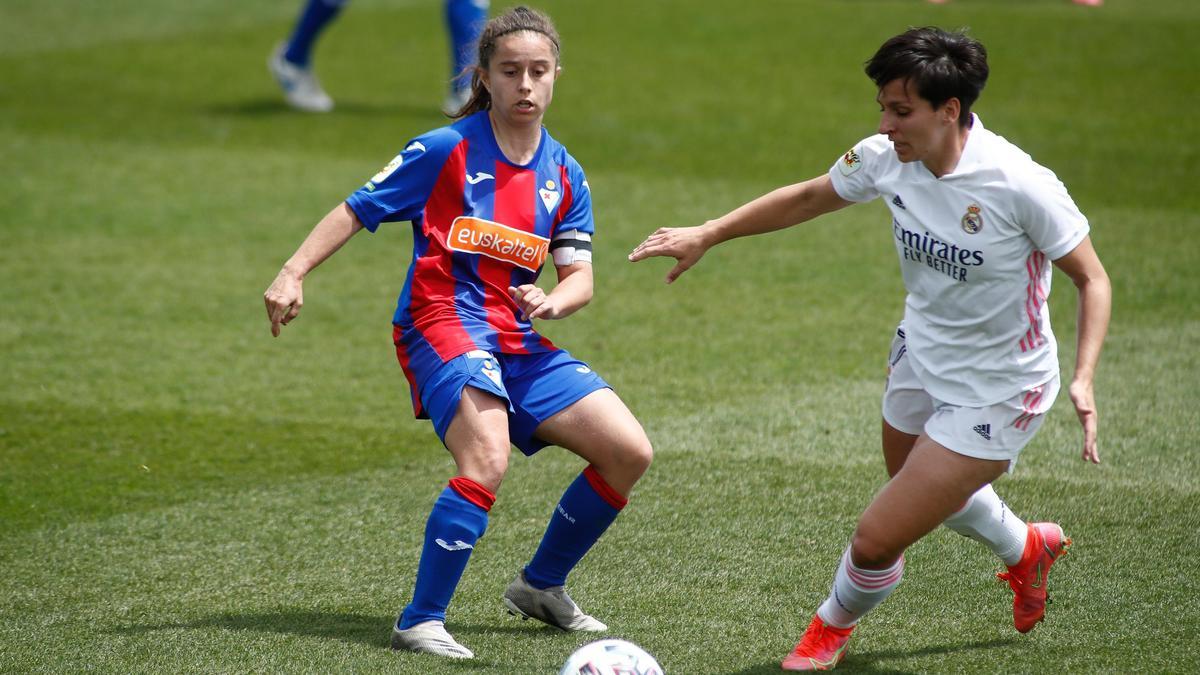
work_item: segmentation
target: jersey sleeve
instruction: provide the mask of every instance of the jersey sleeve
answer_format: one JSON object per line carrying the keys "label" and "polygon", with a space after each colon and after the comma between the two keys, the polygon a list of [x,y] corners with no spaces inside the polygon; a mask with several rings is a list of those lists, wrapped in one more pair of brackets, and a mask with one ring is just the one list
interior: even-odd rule
{"label": "jersey sleeve", "polygon": [[427,133],[414,139],[382,169],[363,186],[345,200],[366,229],[374,233],[380,223],[413,220],[421,216],[438,176],[452,151],[462,139],[458,133],[447,127]]}
{"label": "jersey sleeve", "polygon": [[573,162],[568,166],[567,176],[571,186],[571,201],[556,228],[550,246],[555,265],[562,266],[573,264],[577,262],[592,262],[592,238],[595,228],[591,199],[590,187],[581,167]]}
{"label": "jersey sleeve", "polygon": [[883,153],[892,151],[885,136],[878,135],[863,140],[840,157],[828,171],[835,191],[844,199],[853,202],[866,202],[877,198],[879,194],[875,187],[875,179]]}
{"label": "jersey sleeve", "polygon": [[1071,252],[1089,233],[1090,227],[1087,219],[1081,212],[1068,193],[1065,186],[1052,171],[1034,163],[1034,169],[1019,180],[1018,185],[1022,198],[1018,203],[1018,213],[1019,221],[1037,249],[1043,252],[1052,260],[1056,260]]}

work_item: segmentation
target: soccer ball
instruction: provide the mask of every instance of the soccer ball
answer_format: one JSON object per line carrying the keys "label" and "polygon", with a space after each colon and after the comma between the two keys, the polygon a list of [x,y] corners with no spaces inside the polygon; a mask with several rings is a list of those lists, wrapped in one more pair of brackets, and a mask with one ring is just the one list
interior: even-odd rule
{"label": "soccer ball", "polygon": [[572,654],[560,671],[559,675],[663,675],[663,669],[651,655],[633,643],[618,639],[604,639],[587,644],[581,647]]}

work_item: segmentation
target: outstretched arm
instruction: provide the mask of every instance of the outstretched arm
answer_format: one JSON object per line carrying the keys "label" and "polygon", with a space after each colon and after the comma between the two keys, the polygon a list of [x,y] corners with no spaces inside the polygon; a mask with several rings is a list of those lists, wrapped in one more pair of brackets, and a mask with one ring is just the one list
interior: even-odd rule
{"label": "outstretched arm", "polygon": [[1075,372],[1069,388],[1069,395],[1084,430],[1083,460],[1100,463],[1097,446],[1098,417],[1094,399],[1093,383],[1094,375],[1111,314],[1111,287],[1109,279],[1088,237],[1068,254],[1054,261],[1055,265],[1071,278],[1079,293],[1077,324],[1077,350]]}
{"label": "outstretched arm", "polygon": [[264,295],[264,299],[273,337],[278,337],[282,325],[286,325],[299,314],[303,303],[302,282],[308,273],[335,252],[363,227],[357,217],[347,204],[342,203],[332,209],[313,229],[290,259],[286,262]]}
{"label": "outstretched arm", "polygon": [[649,257],[663,256],[676,258],[677,264],[667,273],[666,282],[671,283],[685,271],[697,263],[707,250],[720,243],[734,238],[771,232],[805,222],[818,216],[847,206],[853,203],[840,198],[827,174],[807,181],[779,188],[750,202],[715,220],[709,221],[700,226],[684,228],[660,228],[635,248],[629,256],[629,261],[636,262]]}

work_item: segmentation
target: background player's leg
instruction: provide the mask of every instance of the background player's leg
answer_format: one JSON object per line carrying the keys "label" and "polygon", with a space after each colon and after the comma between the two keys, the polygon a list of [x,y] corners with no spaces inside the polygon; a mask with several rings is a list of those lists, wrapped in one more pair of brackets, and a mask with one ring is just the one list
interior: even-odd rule
{"label": "background player's leg", "polygon": [[329,112],[334,108],[334,102],[321,86],[310,66],[311,50],[316,39],[326,26],[336,17],[347,0],[308,0],[288,41],[277,46],[268,59],[269,70],[280,86],[288,104],[299,110],[318,113]]}
{"label": "background player's leg", "polygon": [[445,0],[444,7],[445,21],[451,44],[451,80],[449,93],[445,104],[446,112],[451,113],[455,112],[464,105],[469,97],[471,78],[469,73],[464,75],[464,71],[475,64],[478,38],[487,19],[489,0]]}
{"label": "background player's leg", "polygon": [[284,50],[284,58],[293,65],[307,69],[310,63],[312,47],[321,33],[338,15],[348,0],[307,0]]}

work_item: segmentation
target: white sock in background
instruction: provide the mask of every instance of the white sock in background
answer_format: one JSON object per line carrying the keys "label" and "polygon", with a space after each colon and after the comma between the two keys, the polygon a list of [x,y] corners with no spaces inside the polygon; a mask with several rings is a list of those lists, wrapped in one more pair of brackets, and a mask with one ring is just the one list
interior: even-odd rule
{"label": "white sock in background", "polygon": [[963,508],[949,517],[943,524],[950,529],[985,544],[1009,566],[1015,565],[1021,558],[1025,545],[1028,529],[1026,523],[1014,514],[998,496],[990,484],[974,493]]}

